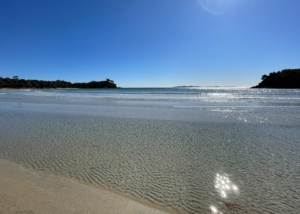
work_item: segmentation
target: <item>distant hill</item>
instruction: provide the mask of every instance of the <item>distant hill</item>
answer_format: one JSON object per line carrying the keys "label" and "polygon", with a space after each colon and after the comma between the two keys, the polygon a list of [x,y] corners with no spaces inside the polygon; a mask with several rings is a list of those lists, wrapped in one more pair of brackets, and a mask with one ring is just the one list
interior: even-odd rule
{"label": "distant hill", "polygon": [[268,75],[263,75],[261,79],[262,80],[257,86],[251,87],[254,88],[300,88],[300,68],[296,69],[285,69],[281,71],[276,72],[272,72]]}
{"label": "distant hill", "polygon": [[4,78],[0,77],[0,88],[52,88],[117,88],[117,87],[113,80],[107,79],[104,81],[93,81],[86,83],[73,83],[61,80],[51,81],[35,80],[31,80],[19,79],[18,76],[14,76],[11,80],[11,78]]}

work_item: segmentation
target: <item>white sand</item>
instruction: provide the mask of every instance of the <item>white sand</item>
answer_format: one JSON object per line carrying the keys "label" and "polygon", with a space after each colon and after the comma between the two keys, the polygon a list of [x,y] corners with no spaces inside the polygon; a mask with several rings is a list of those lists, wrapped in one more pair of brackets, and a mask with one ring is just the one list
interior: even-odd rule
{"label": "white sand", "polygon": [[72,214],[78,213],[90,214],[94,213],[109,214],[115,214],[120,213],[124,214],[128,213],[133,214],[135,213],[140,214],[156,214],[171,213],[171,210],[162,211],[162,210],[143,204],[124,196],[99,188],[83,184],[73,180],[47,173],[37,172],[25,168],[19,165],[11,163],[0,158],[0,214],[12,213],[33,214]]}

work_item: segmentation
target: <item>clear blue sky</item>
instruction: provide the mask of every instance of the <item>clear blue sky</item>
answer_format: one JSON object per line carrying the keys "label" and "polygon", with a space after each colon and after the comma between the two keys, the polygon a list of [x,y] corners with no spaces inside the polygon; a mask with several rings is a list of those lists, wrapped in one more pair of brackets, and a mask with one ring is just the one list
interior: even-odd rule
{"label": "clear blue sky", "polygon": [[84,82],[109,78],[113,80],[121,87],[152,87],[184,85],[198,85],[202,86],[215,85],[253,86],[257,84],[263,74],[288,68],[300,68],[300,0],[79,0],[0,0],[0,77],[11,77],[15,75],[25,79],[55,80],[59,79],[74,82]]}

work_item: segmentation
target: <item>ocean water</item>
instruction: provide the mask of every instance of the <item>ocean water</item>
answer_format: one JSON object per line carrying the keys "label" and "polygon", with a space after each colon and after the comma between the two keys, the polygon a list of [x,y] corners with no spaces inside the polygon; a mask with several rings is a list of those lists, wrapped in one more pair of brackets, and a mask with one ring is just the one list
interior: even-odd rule
{"label": "ocean water", "polygon": [[181,213],[300,213],[300,90],[254,89],[230,87],[182,87],[180,88],[134,88],[114,89],[0,90],[0,157],[34,169],[46,171],[134,196],[139,200],[170,208]]}

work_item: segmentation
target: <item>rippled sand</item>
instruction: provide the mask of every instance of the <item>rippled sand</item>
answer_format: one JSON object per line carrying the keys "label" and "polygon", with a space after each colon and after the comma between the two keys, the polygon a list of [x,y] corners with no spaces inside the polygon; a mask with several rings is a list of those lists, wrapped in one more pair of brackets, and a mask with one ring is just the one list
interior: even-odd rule
{"label": "rippled sand", "polygon": [[294,118],[288,121],[279,120],[282,116],[280,109],[273,108],[265,115],[265,109],[235,109],[209,111],[205,109],[161,108],[152,108],[140,107],[133,110],[114,107],[109,108],[74,105],[53,106],[53,110],[49,109],[43,110],[44,106],[36,104],[34,109],[27,108],[25,104],[4,110],[0,113],[0,157],[7,159],[38,171],[48,172],[75,179],[82,182],[127,194],[145,202],[166,208],[170,207],[180,213],[299,213],[300,189],[300,167],[299,124],[294,114],[300,111],[296,108],[290,110],[293,114],[286,113],[286,118]]}
{"label": "rippled sand", "polygon": [[0,186],[0,213],[7,214],[13,214],[17,213],[28,214],[81,214],[85,213],[96,214],[100,213],[111,214],[122,214],[126,213],[130,214],[134,213],[153,214],[164,214],[168,213],[140,203],[128,198],[119,195],[103,189],[95,188],[89,185],[85,185],[72,180],[46,173],[38,172],[26,169],[18,165],[10,163],[4,160],[0,159],[0,175],[1,179]]}

